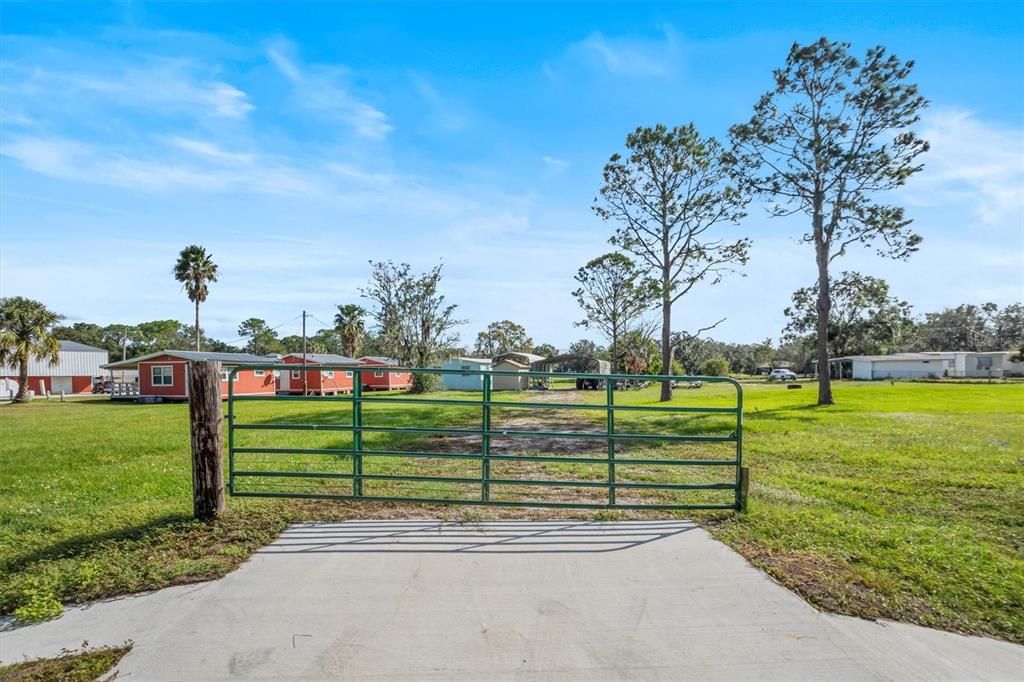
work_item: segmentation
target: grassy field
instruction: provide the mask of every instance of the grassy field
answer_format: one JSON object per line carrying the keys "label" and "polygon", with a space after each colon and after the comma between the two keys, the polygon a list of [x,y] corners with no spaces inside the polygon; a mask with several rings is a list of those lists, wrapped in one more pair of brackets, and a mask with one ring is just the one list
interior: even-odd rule
{"label": "grassy field", "polygon": [[[790,390],[770,384],[745,385],[745,458],[753,473],[748,514],[700,513],[695,515],[711,532],[812,602],[830,610],[871,617],[884,617],[1024,642],[1024,384],[843,383],[836,386],[837,407],[813,408],[814,389]],[[54,615],[67,603],[223,575],[294,520],[423,515],[459,519],[542,513],[531,510],[230,499],[226,517],[212,525],[190,521],[187,408],[183,405],[112,404],[102,400],[0,407],[0,610],[28,619]],[[576,481],[601,480],[608,467],[571,462],[572,457],[600,453],[604,441],[568,446],[547,439],[519,445],[497,439],[493,452],[556,452],[567,461],[547,464],[507,462],[491,474],[507,478],[554,478]],[[326,402],[240,403],[239,422],[261,424],[285,422],[350,423],[348,405]],[[364,423],[411,426],[466,425],[479,422],[479,408],[367,404]],[[728,415],[664,415],[623,411],[615,424],[622,431],[729,433]],[[603,428],[604,412],[495,409],[495,423],[544,430]],[[344,432],[251,431],[240,435],[239,445],[341,449],[350,443]],[[237,464],[249,470],[286,468],[298,472],[351,471],[347,456],[247,454]],[[471,477],[479,474],[478,462],[380,457],[365,460],[365,473],[409,472]],[[469,451],[474,442],[439,436],[370,434],[366,445],[383,450]],[[632,444],[619,449],[627,458],[722,457],[731,445]],[[720,466],[681,471],[657,466],[621,466],[621,481],[714,481],[724,473]],[[478,485],[366,482],[371,494],[474,496]],[[603,489],[568,486],[559,492],[522,485],[495,489],[497,499],[541,499],[552,494],[599,502]],[[287,486],[300,491],[346,490],[350,481],[297,478],[273,480],[253,478],[247,486]],[[707,385],[699,391],[677,391],[676,405],[728,406],[730,388]],[[603,393],[496,394],[502,399],[603,401]],[[639,492],[635,501],[662,501],[681,494],[691,501],[709,500],[722,491]],[[619,404],[656,404],[656,388],[615,393]],[[609,513],[552,511],[547,515],[608,518]],[[443,398],[479,398],[479,394],[445,394]]]}

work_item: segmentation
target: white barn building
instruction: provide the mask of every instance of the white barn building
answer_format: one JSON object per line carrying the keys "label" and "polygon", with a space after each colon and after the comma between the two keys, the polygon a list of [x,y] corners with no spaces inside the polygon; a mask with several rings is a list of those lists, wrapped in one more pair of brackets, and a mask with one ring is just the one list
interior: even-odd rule
{"label": "white barn building", "polygon": [[[28,388],[38,395],[63,393],[70,394],[91,393],[94,381],[103,378],[107,372],[101,367],[108,362],[108,354],[106,350],[71,341],[59,340],[60,350],[56,365],[30,357],[28,364]],[[0,377],[17,381],[19,370],[17,366],[1,366]]]}

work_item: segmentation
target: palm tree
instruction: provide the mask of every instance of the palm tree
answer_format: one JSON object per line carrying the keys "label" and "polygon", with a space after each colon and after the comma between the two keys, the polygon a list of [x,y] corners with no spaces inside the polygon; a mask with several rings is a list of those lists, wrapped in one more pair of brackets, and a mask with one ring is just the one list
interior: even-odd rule
{"label": "palm tree", "polygon": [[335,328],[341,338],[342,348],[349,357],[356,357],[365,331],[364,317],[366,313],[366,309],[354,304],[338,305],[338,312],[334,317]]}
{"label": "palm tree", "polygon": [[28,399],[28,364],[30,357],[56,365],[59,360],[59,342],[51,335],[52,327],[61,319],[60,315],[50,310],[41,302],[18,296],[0,298],[0,366],[17,364],[19,375],[19,389],[14,401],[21,402]]}
{"label": "palm tree", "polygon": [[177,262],[172,272],[176,280],[182,283],[187,296],[195,305],[195,350],[200,351],[201,335],[199,316],[199,305],[207,300],[209,283],[217,281],[217,265],[213,262],[212,257],[203,247],[196,245],[190,245],[181,251]]}

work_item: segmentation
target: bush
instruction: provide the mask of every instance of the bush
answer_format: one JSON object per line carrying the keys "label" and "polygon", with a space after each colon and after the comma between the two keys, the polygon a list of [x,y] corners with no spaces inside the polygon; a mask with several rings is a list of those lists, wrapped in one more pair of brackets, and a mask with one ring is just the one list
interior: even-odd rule
{"label": "bush", "polygon": [[414,373],[410,390],[410,393],[425,393],[440,390],[442,383],[440,375],[425,373]]}
{"label": "bush", "polygon": [[[660,357],[656,357],[651,361],[646,374],[653,375],[659,375],[663,374],[661,370],[661,361]],[[673,358],[671,364],[670,375],[685,375],[686,373],[685,369],[680,362]]]}
{"label": "bush", "polygon": [[13,615],[19,620],[25,622],[34,622],[52,619],[60,616],[64,610],[61,603],[56,597],[52,588],[36,578],[30,578],[25,581],[21,596],[21,605],[13,611]]}
{"label": "bush", "polygon": [[729,365],[727,360],[720,357],[707,359],[701,364],[699,370],[701,375],[708,376],[724,376],[728,374],[729,370]]}

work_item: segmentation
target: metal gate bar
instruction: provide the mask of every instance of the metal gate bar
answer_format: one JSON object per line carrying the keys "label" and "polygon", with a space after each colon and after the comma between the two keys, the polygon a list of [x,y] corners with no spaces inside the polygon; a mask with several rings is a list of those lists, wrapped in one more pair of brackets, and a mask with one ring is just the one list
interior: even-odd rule
{"label": "metal gate bar", "polygon": [[[481,375],[481,400],[383,396],[367,398],[363,392],[363,372],[381,372],[381,367],[361,368],[346,365],[240,365],[229,372],[228,405],[229,493],[241,497],[280,497],[532,507],[647,509],[742,509],[742,389],[739,383],[727,377],[651,376],[614,374],[527,372],[479,370],[416,369],[387,367],[382,371],[432,374]],[[354,373],[350,395],[234,396],[234,377],[243,369],[290,371],[341,371]],[[735,388],[736,406],[622,405],[615,403],[616,384],[641,379],[657,383],[664,380],[729,384]],[[605,404],[492,400],[493,378],[503,376],[551,379],[589,379],[604,383]],[[306,401],[351,403],[351,424],[283,423],[238,423],[234,403],[242,401]],[[481,407],[480,427],[396,427],[367,425],[362,407],[366,403],[412,405]],[[625,433],[616,430],[615,412],[735,414],[735,427],[729,435]],[[605,411],[605,430],[586,432],[496,429],[492,425],[492,408],[595,410]],[[491,438],[534,437],[603,440],[608,444],[606,457],[594,457],[491,453]],[[614,450],[617,441],[652,442],[734,443],[735,457],[730,459],[654,459],[618,456]],[[421,458],[480,461],[480,477],[363,473],[364,457]],[[735,467],[735,478],[729,483],[675,483],[624,481],[617,478],[617,466],[634,464],[685,467]],[[353,438],[349,448],[236,447],[236,430],[350,432]],[[606,464],[606,480],[519,479],[495,478],[490,474],[493,461],[555,463]],[[364,448],[363,433],[480,436],[480,452],[452,452]],[[351,472],[250,470],[236,468],[236,454],[352,456]],[[364,494],[364,481],[424,482],[479,485],[479,500],[450,497],[419,497]],[[607,503],[571,501],[492,500],[492,486],[583,488],[606,488]],[[624,503],[617,500],[616,490],[733,490],[732,503]],[[239,480],[272,479],[352,480],[351,494],[238,489]]]}

